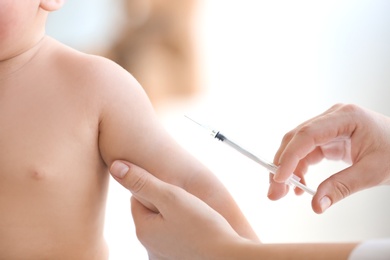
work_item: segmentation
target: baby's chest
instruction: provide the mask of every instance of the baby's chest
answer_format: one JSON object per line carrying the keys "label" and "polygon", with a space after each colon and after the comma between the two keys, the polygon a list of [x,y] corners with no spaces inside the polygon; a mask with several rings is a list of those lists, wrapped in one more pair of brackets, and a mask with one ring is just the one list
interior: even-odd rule
{"label": "baby's chest", "polygon": [[6,91],[0,92],[0,177],[9,176],[15,177],[25,175],[40,179],[54,178],[65,173],[75,175],[85,169],[84,165],[89,165],[88,169],[94,168],[88,164],[99,165],[100,161],[98,143],[98,114],[80,93],[71,91],[65,86],[41,82],[42,84],[23,85],[6,88]]}
{"label": "baby's chest", "polygon": [[38,180],[56,178],[64,174],[70,175],[79,173],[80,169],[84,169],[84,165],[94,161],[96,165],[99,161],[98,136],[98,131],[91,126],[87,119],[83,120],[79,115],[72,115],[58,111],[47,111],[41,110],[38,112],[24,110],[24,113],[14,111],[8,114],[0,111],[0,177],[6,176],[15,178],[26,177]]}

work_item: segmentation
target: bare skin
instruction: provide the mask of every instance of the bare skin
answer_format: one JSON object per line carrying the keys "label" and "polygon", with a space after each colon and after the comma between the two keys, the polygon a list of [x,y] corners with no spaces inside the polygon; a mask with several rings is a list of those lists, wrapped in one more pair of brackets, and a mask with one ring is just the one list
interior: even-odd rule
{"label": "bare skin", "polygon": [[[16,57],[25,61],[23,56],[30,57],[24,65],[1,80],[0,101],[0,171],[1,180],[0,189],[0,259],[55,258],[59,256],[69,259],[75,257],[82,259],[106,259],[107,254],[102,235],[103,231],[105,201],[108,181],[107,169],[99,154],[98,139],[99,115],[88,105],[93,105],[89,92],[88,85],[84,86],[75,83],[83,76],[82,54],[80,58],[80,64],[75,66],[72,60],[73,51],[66,49],[51,39],[45,38],[30,50]],[[88,58],[84,60],[84,65],[88,64]]]}
{"label": "bare skin", "polygon": [[[258,239],[232,198],[223,186],[212,173],[175,143],[160,124],[148,99],[138,82],[122,68],[107,59],[80,53],[44,35],[44,29],[47,13],[59,9],[63,1],[54,0],[8,1],[0,1],[0,190],[0,259],[108,259],[108,250],[103,237],[105,206],[109,178],[108,167],[115,159],[122,159],[138,164],[161,179],[184,188],[204,201],[227,218],[229,222],[240,235],[251,239]],[[185,168],[188,174],[183,174]]]}

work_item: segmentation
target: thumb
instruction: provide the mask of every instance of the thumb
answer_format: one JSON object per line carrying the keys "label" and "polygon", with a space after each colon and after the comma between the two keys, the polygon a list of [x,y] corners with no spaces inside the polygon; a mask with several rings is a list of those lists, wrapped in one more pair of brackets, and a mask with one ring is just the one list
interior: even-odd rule
{"label": "thumb", "polygon": [[354,193],[367,188],[370,187],[370,176],[369,172],[366,172],[365,169],[357,164],[355,164],[331,176],[320,184],[314,197],[312,201],[312,207],[314,211],[319,214],[323,212],[336,203]]}
{"label": "thumb", "polygon": [[137,166],[125,161],[114,161],[110,168],[110,171],[115,180],[119,182],[123,186],[131,192],[138,201],[139,201],[146,207],[153,211],[158,212],[156,203],[158,202],[157,190],[159,185],[160,180],[159,180],[151,174],[145,170]]}

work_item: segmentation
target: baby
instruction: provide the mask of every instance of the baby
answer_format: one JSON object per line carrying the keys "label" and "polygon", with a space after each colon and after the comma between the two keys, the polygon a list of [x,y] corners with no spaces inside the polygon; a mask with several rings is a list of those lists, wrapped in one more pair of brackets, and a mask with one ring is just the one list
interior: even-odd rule
{"label": "baby", "polygon": [[32,0],[26,1],[0,0],[0,213],[0,259],[108,259],[108,251],[103,235],[106,197],[109,178],[108,168],[116,158],[126,160],[146,169],[160,179],[181,187],[203,200],[223,215],[240,235],[256,240],[256,236],[227,191],[212,173],[176,144],[160,124],[146,95],[135,79],[119,66],[106,59],[81,53],[68,47],[45,35],[45,24],[48,13],[60,9],[65,0]]}

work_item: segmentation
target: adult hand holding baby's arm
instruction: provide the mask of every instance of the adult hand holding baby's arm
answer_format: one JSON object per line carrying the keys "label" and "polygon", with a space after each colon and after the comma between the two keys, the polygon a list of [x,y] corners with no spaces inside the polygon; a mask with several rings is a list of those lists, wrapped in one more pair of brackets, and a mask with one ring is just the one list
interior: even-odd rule
{"label": "adult hand holding baby's arm", "polygon": [[352,164],[351,166],[331,176],[320,184],[312,201],[313,210],[317,213],[322,213],[330,206],[355,192],[382,184],[390,184],[390,118],[385,116],[354,105],[335,105],[324,113],[305,122],[285,135],[280,147],[275,155],[274,162],[280,167],[271,182],[268,198],[275,200],[279,199],[287,193],[287,186],[283,184],[293,172],[303,179],[309,165],[316,163],[325,158],[335,160],[342,160]]}
{"label": "adult hand holding baby's arm", "polygon": [[[139,167],[124,161],[115,161],[110,170],[116,180],[132,192],[133,196],[131,203],[132,212],[138,238],[148,251],[150,259],[222,259],[226,260],[247,259],[332,259],[346,259],[357,243],[344,243],[334,244],[330,243],[320,244],[265,244],[257,243],[241,237],[236,233],[228,222],[218,213],[201,200],[179,187],[164,182],[158,179],[145,170]],[[154,210],[150,210],[152,204]]]}
{"label": "adult hand holding baby's arm", "polygon": [[[136,227],[138,238],[148,251],[149,257],[153,259],[227,259],[231,256],[228,249],[239,242],[247,240],[240,237],[223,217],[198,198],[178,187],[164,182],[158,179],[143,169],[129,163],[120,161],[115,161],[111,167],[110,171],[116,180],[132,192],[133,196],[131,203],[133,217]],[[155,210],[149,210],[151,204]],[[143,205],[147,202],[147,207]]]}

